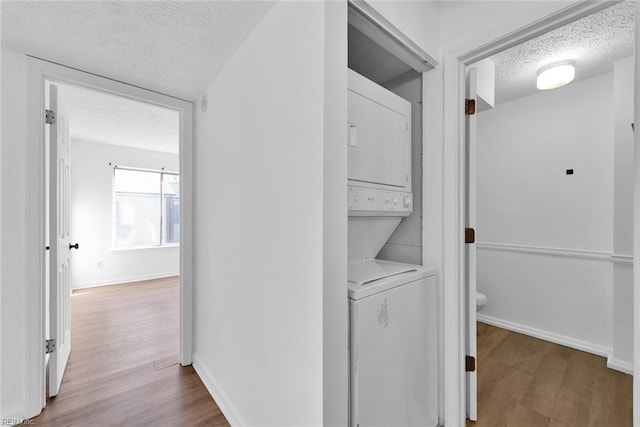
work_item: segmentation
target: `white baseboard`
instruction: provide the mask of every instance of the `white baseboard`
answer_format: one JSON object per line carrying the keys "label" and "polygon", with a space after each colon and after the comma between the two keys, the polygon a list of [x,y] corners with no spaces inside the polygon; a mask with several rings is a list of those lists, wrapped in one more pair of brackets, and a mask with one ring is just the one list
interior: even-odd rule
{"label": "white baseboard", "polygon": [[192,354],[192,365],[210,394],[231,426],[239,426],[248,425],[248,423],[242,422],[237,409],[233,406],[224,392],[219,386],[213,375],[209,372],[199,360],[198,354]]}
{"label": "white baseboard", "polygon": [[165,278],[179,276],[179,272],[167,272],[169,273],[152,274],[148,275],[132,276],[115,279],[109,279],[101,281],[95,282],[87,282],[76,285],[73,286],[73,289],[81,289],[104,286],[117,285],[125,283],[135,282],[149,280]]}
{"label": "white baseboard", "polygon": [[607,359],[607,367],[633,376],[633,364],[628,362],[613,358],[610,354]]}
{"label": "white baseboard", "polygon": [[605,357],[609,357],[613,349],[592,343],[547,331],[519,324],[490,316],[479,313],[477,313],[477,320],[484,323],[531,336],[558,344]]}

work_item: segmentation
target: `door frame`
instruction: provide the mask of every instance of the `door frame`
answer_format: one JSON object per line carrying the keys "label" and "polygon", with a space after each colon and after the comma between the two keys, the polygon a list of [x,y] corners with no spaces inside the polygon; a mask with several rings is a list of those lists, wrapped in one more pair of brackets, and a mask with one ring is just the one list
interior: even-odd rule
{"label": "door frame", "polygon": [[[633,379],[633,426],[640,426],[640,303],[640,258],[640,148],[640,132],[634,133],[634,199],[633,226],[634,230],[633,243],[633,321],[633,350],[634,354]],[[638,77],[640,73],[640,2],[635,2],[634,64],[634,123],[640,123],[640,90]]]}
{"label": "door frame", "polygon": [[[442,196],[443,255],[442,262],[442,320],[443,344],[444,420],[447,426],[461,426],[465,424],[465,404],[466,396],[464,359],[465,313],[465,275],[464,246],[465,190],[466,168],[464,99],[465,91],[465,70],[466,66],[618,3],[620,0],[603,2],[578,1],[548,16],[460,55],[444,54],[443,73],[443,125],[442,148],[443,167]],[[634,396],[640,395],[640,339],[634,341],[636,362],[634,369]],[[634,295],[635,325],[640,324],[640,295]],[[636,206],[640,206],[640,171],[636,166]],[[640,425],[640,402],[634,398],[634,425]],[[634,215],[634,224],[637,234],[640,230],[640,215]],[[640,275],[635,274],[634,284],[639,285]],[[636,121],[640,122],[638,109],[636,108]],[[640,263],[637,255],[634,263]],[[640,137],[636,133],[636,144]],[[635,240],[640,241],[640,236]]]}
{"label": "door frame", "polygon": [[27,265],[25,289],[26,309],[26,401],[25,414],[28,418],[38,415],[45,406],[45,355],[44,351],[45,333],[45,256],[45,225],[45,195],[45,131],[44,120],[46,82],[69,84],[85,87],[175,110],[180,113],[180,144],[179,151],[180,163],[181,219],[180,273],[180,363],[184,366],[192,364],[192,291],[193,235],[192,231],[193,215],[193,103],[188,101],[33,57],[28,57],[27,100],[27,159],[25,172],[27,195],[27,232],[25,236]]}

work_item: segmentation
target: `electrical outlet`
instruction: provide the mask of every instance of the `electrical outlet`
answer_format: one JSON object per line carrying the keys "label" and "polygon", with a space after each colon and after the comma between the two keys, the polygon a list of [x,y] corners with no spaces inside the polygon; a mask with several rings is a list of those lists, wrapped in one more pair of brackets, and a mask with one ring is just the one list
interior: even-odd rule
{"label": "electrical outlet", "polygon": [[103,269],[104,267],[104,262],[101,260],[97,262],[97,266],[99,269]]}

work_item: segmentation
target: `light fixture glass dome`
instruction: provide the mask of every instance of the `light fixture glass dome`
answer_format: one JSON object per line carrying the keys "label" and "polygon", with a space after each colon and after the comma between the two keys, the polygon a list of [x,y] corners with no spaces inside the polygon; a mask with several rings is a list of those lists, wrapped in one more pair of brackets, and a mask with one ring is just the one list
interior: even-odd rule
{"label": "light fixture glass dome", "polygon": [[575,76],[575,72],[574,61],[562,61],[550,64],[543,67],[538,71],[537,82],[537,88],[541,90],[548,90],[558,88],[571,82]]}

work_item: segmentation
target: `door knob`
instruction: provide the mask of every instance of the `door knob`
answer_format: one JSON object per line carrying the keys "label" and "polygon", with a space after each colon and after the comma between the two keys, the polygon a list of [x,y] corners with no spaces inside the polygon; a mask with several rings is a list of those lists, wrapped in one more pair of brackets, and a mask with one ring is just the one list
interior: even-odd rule
{"label": "door knob", "polygon": [[70,250],[73,249],[79,249],[79,243],[74,243],[76,244],[69,244],[69,248]]}

